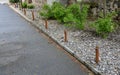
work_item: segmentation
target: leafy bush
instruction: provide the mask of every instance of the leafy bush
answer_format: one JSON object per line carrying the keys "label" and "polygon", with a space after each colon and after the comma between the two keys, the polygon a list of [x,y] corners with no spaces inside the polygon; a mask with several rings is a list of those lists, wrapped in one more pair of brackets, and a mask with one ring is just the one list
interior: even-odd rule
{"label": "leafy bush", "polygon": [[63,20],[64,20],[64,22],[66,26],[70,26],[71,27],[72,25],[72,28],[74,24],[75,25],[77,20],[72,13],[70,13],[66,14],[66,15]]}
{"label": "leafy bush", "polygon": [[52,6],[45,4],[42,9],[40,13],[40,14],[43,18],[50,19],[56,19],[60,22],[63,22],[63,18],[65,13],[64,10],[65,12],[65,7],[60,4],[61,3],[55,2],[54,2]]}
{"label": "leafy bush", "polygon": [[84,28],[84,23],[85,25],[88,14],[88,10],[89,6],[87,5],[83,5],[82,10],[80,12],[80,16],[79,21],[80,19],[80,24],[81,28]]}
{"label": "leafy bush", "polygon": [[75,28],[79,29],[84,29],[84,24],[86,20],[87,16],[88,6],[87,5],[83,5],[82,10],[81,9],[79,4],[73,4],[67,7],[68,8],[65,7],[61,4],[57,2],[54,2],[52,6],[46,5],[45,4],[41,12],[40,11],[40,15],[44,18],[49,19],[53,18],[51,19],[56,19],[60,22],[65,23],[65,25],[77,27]]}
{"label": "leafy bush", "polygon": [[22,3],[22,8],[27,8],[27,3],[25,2]]}
{"label": "leafy bush", "polygon": [[109,33],[114,31],[115,29],[115,24],[112,20],[112,16],[113,15],[109,14],[104,18],[100,18],[91,25],[96,29],[97,34],[100,35],[105,38],[107,37]]}
{"label": "leafy bush", "polygon": [[21,1],[18,0],[9,0],[10,3],[17,3]]}
{"label": "leafy bush", "polygon": [[63,22],[63,19],[65,15],[65,7],[61,4],[57,2],[54,2],[52,6],[51,7],[54,18],[58,20],[59,22]]}
{"label": "leafy bush", "polygon": [[45,4],[40,12],[40,16],[41,14],[42,18],[47,19],[53,19],[54,17],[53,13],[52,12],[51,6],[50,6],[46,4]]}
{"label": "leafy bush", "polygon": [[67,12],[69,12],[73,14],[74,14],[75,17],[78,18],[80,17],[80,5],[78,4],[73,4],[67,7]]}
{"label": "leafy bush", "polygon": [[34,9],[36,7],[32,4],[28,4],[27,7],[29,9]]}
{"label": "leafy bush", "polygon": [[75,13],[80,13],[76,11],[79,10],[79,6],[78,8],[76,4],[72,4],[74,5],[71,5],[67,7],[65,12],[66,14],[66,15],[63,20],[64,20],[65,24],[66,25],[72,27],[73,27],[78,23],[76,22],[77,20],[76,16],[79,15]]}
{"label": "leafy bush", "polygon": [[[84,29],[84,24],[86,20],[87,16],[88,6],[87,5],[83,5],[82,10],[81,9],[79,4],[73,4],[69,6],[66,10],[66,16],[64,18],[64,22],[69,25],[72,26],[74,25],[75,28],[80,29]],[[72,23],[69,23],[70,22]]]}

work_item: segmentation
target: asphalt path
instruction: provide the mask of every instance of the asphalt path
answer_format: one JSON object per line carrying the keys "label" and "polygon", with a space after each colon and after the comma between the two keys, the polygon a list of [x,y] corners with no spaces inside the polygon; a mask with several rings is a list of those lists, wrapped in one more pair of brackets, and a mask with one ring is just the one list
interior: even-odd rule
{"label": "asphalt path", "polygon": [[10,9],[7,5],[4,5],[0,4],[0,75],[88,75],[88,71],[87,71],[77,62],[63,50],[62,51],[59,47],[58,49],[55,44],[50,43],[48,39],[41,33],[40,33],[29,23],[21,17],[16,13]]}

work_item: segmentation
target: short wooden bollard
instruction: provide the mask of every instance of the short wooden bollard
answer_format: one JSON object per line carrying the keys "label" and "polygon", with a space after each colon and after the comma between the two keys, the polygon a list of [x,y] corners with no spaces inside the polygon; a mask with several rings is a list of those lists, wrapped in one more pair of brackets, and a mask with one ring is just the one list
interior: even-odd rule
{"label": "short wooden bollard", "polygon": [[22,12],[24,12],[24,10],[25,9],[21,8]]}
{"label": "short wooden bollard", "polygon": [[97,45],[95,50],[96,52],[96,56],[95,61],[98,65],[99,61],[99,47]]}
{"label": "short wooden bollard", "polygon": [[24,11],[24,15],[26,15],[26,11],[27,10],[23,9]]}
{"label": "short wooden bollard", "polygon": [[68,42],[67,35],[67,31],[65,29],[64,31],[64,42]]}
{"label": "short wooden bollard", "polygon": [[34,15],[34,11],[30,11],[32,12],[32,20],[34,21],[35,20]]}
{"label": "short wooden bollard", "polygon": [[16,8],[16,3],[14,3],[14,7]]}
{"label": "short wooden bollard", "polygon": [[45,28],[48,29],[48,22],[46,18],[45,23]]}
{"label": "short wooden bollard", "polygon": [[16,3],[14,3],[14,7],[17,8],[18,8],[18,4]]}

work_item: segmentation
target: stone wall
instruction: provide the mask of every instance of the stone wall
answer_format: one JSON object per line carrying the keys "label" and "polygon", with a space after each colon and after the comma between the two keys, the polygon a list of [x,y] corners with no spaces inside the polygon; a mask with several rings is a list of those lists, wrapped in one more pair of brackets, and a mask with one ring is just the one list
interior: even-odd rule
{"label": "stone wall", "polygon": [[68,3],[68,0],[60,0],[60,4],[61,2],[64,6],[65,5]]}
{"label": "stone wall", "polygon": [[[35,4],[35,7],[40,9],[47,1],[48,0],[32,0],[32,3]],[[29,3],[31,0],[22,0],[22,2],[26,2],[25,1]]]}

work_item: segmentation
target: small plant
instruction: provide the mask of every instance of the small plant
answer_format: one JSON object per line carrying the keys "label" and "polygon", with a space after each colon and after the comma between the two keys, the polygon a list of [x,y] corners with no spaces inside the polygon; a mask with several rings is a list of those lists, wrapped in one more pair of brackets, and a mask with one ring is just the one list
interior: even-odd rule
{"label": "small plant", "polygon": [[25,2],[22,3],[22,8],[27,8],[27,3]]}
{"label": "small plant", "polygon": [[53,19],[54,18],[51,7],[47,4],[45,4],[40,12],[40,16],[41,14],[42,18],[47,19]]}
{"label": "small plant", "polygon": [[86,21],[88,14],[89,6],[87,5],[83,5],[81,10],[80,13],[80,19],[79,17],[81,28],[84,29],[84,25],[86,22]]}
{"label": "small plant", "polygon": [[28,4],[27,7],[29,9],[34,9],[36,7],[32,4]]}
{"label": "small plant", "polygon": [[81,9],[79,4],[73,4],[69,6],[68,7],[66,10],[66,16],[64,17],[64,21],[66,24],[67,25],[73,26],[78,29],[84,29],[84,24],[86,20],[87,16],[88,6],[87,5],[83,5],[82,10]]}
{"label": "small plant", "polygon": [[73,4],[67,7],[68,8],[65,7],[61,4],[57,2],[54,2],[52,6],[46,5],[45,4],[41,12],[40,13],[41,16],[46,19],[52,19],[50,18],[55,19],[62,23],[65,23],[65,25],[72,26],[78,29],[84,29],[84,24],[86,20],[87,16],[88,6],[87,5],[83,5],[82,9],[81,9],[79,4]]}
{"label": "small plant", "polygon": [[70,13],[66,14],[66,15],[63,20],[64,20],[66,27],[67,25],[70,26],[76,24],[76,20],[77,20],[72,13]]}
{"label": "small plant", "polygon": [[63,14],[65,14],[64,10],[65,12],[65,7],[61,5],[61,4],[57,2],[53,2],[53,5],[51,6],[47,4],[44,5],[41,12],[40,11],[40,15],[44,18],[49,19],[56,19],[60,22],[63,22],[63,18],[65,15]]}
{"label": "small plant", "polygon": [[61,4],[57,2],[54,2],[52,6],[51,5],[52,13],[54,14],[55,20],[56,18],[59,22],[63,22],[63,19],[65,15],[65,7]]}
{"label": "small plant", "polygon": [[112,20],[112,14],[108,14],[105,18],[100,18],[91,25],[95,28],[95,29],[98,35],[100,35],[105,38],[107,37],[109,33],[114,31],[115,29],[115,24]]}
{"label": "small plant", "polygon": [[71,9],[67,8],[65,12],[65,16],[63,20],[65,24],[65,26],[71,27],[75,27],[75,26],[77,22],[76,23],[77,20],[73,13],[72,13]]}

